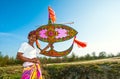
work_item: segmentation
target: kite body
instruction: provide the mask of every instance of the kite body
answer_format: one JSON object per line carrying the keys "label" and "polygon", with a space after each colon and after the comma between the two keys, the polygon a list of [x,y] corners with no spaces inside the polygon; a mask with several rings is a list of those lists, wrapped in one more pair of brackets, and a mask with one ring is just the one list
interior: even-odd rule
{"label": "kite body", "polygon": [[49,25],[45,25],[38,27],[40,28],[37,28],[36,32],[38,39],[44,42],[52,43],[65,41],[70,39],[74,37],[74,35],[75,37],[78,32],[74,29],[66,25],[60,24],[47,24]]}
{"label": "kite body", "polygon": [[[59,57],[64,56],[69,54],[73,48],[74,41],[75,42],[79,44],[79,46],[81,46],[85,47],[87,45],[75,39],[77,38],[74,38],[74,40],[71,46],[67,49],[63,51],[56,51],[54,48],[53,44],[57,42],[62,42],[70,39],[76,36],[78,32],[76,30],[69,26],[62,24],[55,24],[56,16],[55,17],[55,12],[53,11],[51,7],[48,7],[49,14],[49,18],[48,23],[47,25],[43,25],[39,27],[36,29],[36,33],[38,40],[49,43],[50,45],[51,43],[51,47],[49,48],[52,48],[48,51],[45,51],[40,54],[42,54],[46,56],[57,57]],[[37,46],[38,48],[41,46]]]}
{"label": "kite body", "polygon": [[[47,42],[53,45],[53,43],[58,42],[62,42],[70,39],[74,37],[78,32],[74,29],[66,25],[60,24],[47,24],[49,25],[44,25],[39,27],[39,28],[36,29],[37,38],[42,41],[45,42]],[[61,51],[57,51],[53,49],[53,47],[51,47],[51,49],[48,51],[47,51],[40,53],[47,56],[58,57],[64,56],[70,53],[73,47],[73,43],[67,50]]]}

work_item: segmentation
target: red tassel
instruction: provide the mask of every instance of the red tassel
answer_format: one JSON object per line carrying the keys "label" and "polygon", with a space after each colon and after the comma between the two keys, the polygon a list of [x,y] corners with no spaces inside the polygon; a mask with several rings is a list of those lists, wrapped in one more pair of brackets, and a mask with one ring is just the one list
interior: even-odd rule
{"label": "red tassel", "polygon": [[76,37],[74,37],[74,44],[75,42],[78,46],[79,47],[83,47],[83,48],[87,46],[88,45],[84,42],[82,42],[76,39]]}

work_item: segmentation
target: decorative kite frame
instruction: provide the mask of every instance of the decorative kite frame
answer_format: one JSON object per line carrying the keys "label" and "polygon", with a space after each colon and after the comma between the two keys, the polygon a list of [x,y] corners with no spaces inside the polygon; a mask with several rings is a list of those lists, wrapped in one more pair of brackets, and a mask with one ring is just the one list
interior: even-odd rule
{"label": "decorative kite frame", "polygon": [[43,25],[36,29],[36,34],[38,39],[44,42],[46,42],[50,44],[51,45],[50,49],[51,48],[49,51],[45,51],[40,53],[47,56],[58,57],[64,56],[70,53],[73,48],[73,43],[76,42],[77,44],[83,46],[81,47],[85,47],[86,45],[86,44],[75,39],[77,38],[74,38],[72,45],[67,49],[63,51],[58,51],[54,50],[54,48],[53,44],[57,42],[62,42],[70,39],[76,36],[78,32],[74,29],[73,28],[66,25],[60,24],[55,24],[55,22],[56,18],[55,13],[52,9],[53,8],[48,7],[49,15],[49,20],[47,25]]}

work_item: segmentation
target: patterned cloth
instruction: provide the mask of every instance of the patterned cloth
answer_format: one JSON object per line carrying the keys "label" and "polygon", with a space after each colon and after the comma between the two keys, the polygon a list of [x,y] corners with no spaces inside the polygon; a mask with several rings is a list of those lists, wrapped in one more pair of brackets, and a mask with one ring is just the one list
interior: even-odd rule
{"label": "patterned cloth", "polygon": [[39,64],[35,64],[29,67],[25,67],[23,70],[22,78],[20,79],[42,79],[42,75],[41,71],[40,66]]}

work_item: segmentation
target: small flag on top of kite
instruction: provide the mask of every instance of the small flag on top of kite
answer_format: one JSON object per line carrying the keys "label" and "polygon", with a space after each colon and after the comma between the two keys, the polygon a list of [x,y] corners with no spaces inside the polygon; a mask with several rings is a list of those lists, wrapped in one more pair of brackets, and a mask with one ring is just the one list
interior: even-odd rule
{"label": "small flag on top of kite", "polygon": [[56,19],[56,16],[54,11],[50,6],[48,7],[49,17],[48,24],[51,24],[55,23]]}

